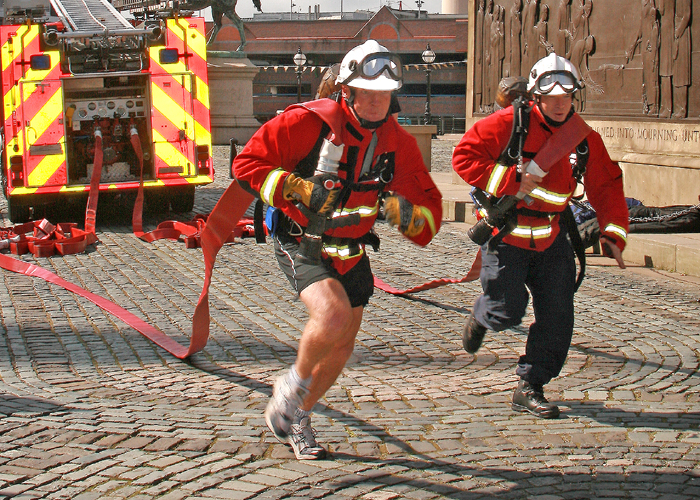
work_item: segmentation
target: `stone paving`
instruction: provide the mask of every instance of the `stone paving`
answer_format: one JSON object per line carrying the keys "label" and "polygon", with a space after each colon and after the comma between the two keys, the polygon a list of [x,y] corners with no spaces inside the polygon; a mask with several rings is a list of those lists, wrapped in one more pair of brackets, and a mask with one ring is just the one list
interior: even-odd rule
{"label": "stone paving", "polygon": [[[332,451],[329,460],[299,463],[287,447],[277,442],[264,425],[263,412],[275,377],[291,364],[306,313],[276,266],[271,246],[244,239],[225,247],[219,255],[211,289],[211,337],[205,350],[186,361],[177,360],[95,305],[44,281],[2,271],[0,275],[0,498],[35,499],[355,499],[590,499],[595,498],[700,499],[700,294],[697,280],[640,268],[619,269],[594,258],[576,300],[577,315],[573,345],[562,375],[546,387],[548,396],[562,406],[563,417],[548,422],[510,410],[517,358],[523,351],[528,318],[521,328],[489,335],[476,357],[461,350],[461,331],[471,304],[481,290],[478,282],[450,285],[402,299],[377,290],[366,312],[353,357],[337,383],[315,409],[313,420],[320,441]],[[200,250],[188,250],[183,243],[162,240],[151,245],[133,237],[129,225],[98,221],[99,244],[84,254],[40,259],[22,257],[117,303],[185,344],[191,329],[191,316],[202,286],[203,264]],[[421,250],[381,223],[377,228],[382,240],[381,252],[370,255],[376,275],[397,287],[413,286],[435,278],[464,276],[477,250],[467,237],[464,223],[446,223],[432,244]],[[227,148],[217,148],[218,182],[198,190],[195,212],[209,212],[228,183]],[[173,215],[145,218],[149,228]]]}

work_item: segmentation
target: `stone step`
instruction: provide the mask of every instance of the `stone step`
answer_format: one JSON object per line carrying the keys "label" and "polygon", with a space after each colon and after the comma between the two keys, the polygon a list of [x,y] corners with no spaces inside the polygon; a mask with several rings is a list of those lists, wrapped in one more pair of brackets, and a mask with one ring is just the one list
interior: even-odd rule
{"label": "stone step", "polygon": [[[624,254],[625,261],[629,263],[666,271],[675,272],[691,276],[700,277],[700,232],[675,234],[630,234]],[[443,195],[443,220],[447,221],[462,222],[472,225],[477,221],[473,213],[473,204],[469,194],[470,187],[460,179],[455,180],[453,172],[432,172],[431,176]]]}

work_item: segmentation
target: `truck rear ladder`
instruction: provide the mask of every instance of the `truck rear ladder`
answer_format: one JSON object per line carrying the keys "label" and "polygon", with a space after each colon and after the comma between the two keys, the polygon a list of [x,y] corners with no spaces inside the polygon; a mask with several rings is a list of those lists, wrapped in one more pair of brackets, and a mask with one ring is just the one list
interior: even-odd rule
{"label": "truck rear ladder", "polygon": [[133,26],[106,0],[51,0],[51,4],[59,17],[68,30],[79,32],[101,32],[118,30],[133,29]]}

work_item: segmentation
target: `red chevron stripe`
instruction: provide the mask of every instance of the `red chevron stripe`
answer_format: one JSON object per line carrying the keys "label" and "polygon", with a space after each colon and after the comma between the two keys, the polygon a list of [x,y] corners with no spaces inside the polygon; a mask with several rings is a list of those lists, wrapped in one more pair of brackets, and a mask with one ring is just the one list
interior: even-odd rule
{"label": "red chevron stripe", "polygon": [[[175,125],[157,109],[153,107],[152,120],[153,130],[159,133],[167,140],[170,145],[181,152],[181,153],[190,163],[195,164],[194,157],[194,143],[190,140],[181,141],[177,140],[179,133],[179,128]],[[155,158],[155,164],[156,168],[169,167],[156,153]]]}
{"label": "red chevron stripe", "polygon": [[[50,80],[48,77],[45,81],[47,82],[42,91],[42,86],[37,87],[29,96],[23,96],[25,99],[23,104],[21,105],[24,123],[28,120],[31,122],[46,104],[55,94],[61,90],[61,82],[57,79]],[[23,92],[27,92],[27,85],[23,85]]]}
{"label": "red chevron stripe", "polygon": [[[187,66],[189,70],[200,77],[203,81],[208,83],[207,68],[206,60],[190,49],[186,50],[191,56],[187,58]],[[180,37],[176,35],[174,29],[168,28],[169,33],[167,34],[168,46],[172,48],[178,48],[182,54],[185,50],[185,44]],[[204,30],[204,20],[200,18],[188,19],[190,29],[194,29],[200,33],[204,38],[205,31]]]}

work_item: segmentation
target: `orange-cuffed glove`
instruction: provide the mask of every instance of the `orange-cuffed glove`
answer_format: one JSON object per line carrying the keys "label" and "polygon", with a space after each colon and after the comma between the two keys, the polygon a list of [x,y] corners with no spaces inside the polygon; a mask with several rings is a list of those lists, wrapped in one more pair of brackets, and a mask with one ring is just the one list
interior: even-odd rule
{"label": "orange-cuffed glove", "polygon": [[[292,173],[286,177],[283,187],[283,195],[286,200],[295,200],[302,203],[314,213],[323,214],[328,214],[333,210],[340,191],[337,177],[330,174],[323,174],[314,176],[308,179],[301,178]],[[328,185],[333,186],[329,190]]]}
{"label": "orange-cuffed glove", "polygon": [[409,237],[414,237],[421,233],[425,227],[426,219],[419,207],[414,205],[399,195],[393,195],[385,198],[384,203],[384,210],[385,218],[392,227],[397,225],[400,232]]}

